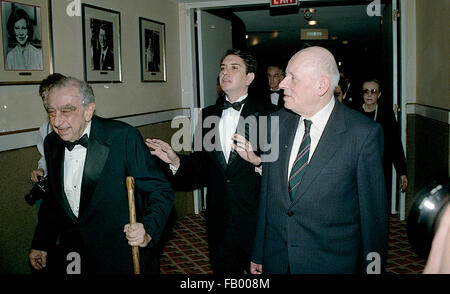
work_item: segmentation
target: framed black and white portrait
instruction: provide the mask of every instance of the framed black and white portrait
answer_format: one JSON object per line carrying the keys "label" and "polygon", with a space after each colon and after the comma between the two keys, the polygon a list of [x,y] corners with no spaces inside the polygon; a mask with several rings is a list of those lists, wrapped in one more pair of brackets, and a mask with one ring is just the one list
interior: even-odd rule
{"label": "framed black and white portrait", "polygon": [[166,68],[165,61],[166,57],[165,52],[165,24],[140,17],[139,20],[140,44],[141,64],[141,80],[144,82],[166,82]]}
{"label": "framed black and white portrait", "polygon": [[0,43],[3,47],[0,51],[0,84],[28,84],[39,83],[46,77],[53,72],[53,65],[51,35],[52,37],[51,28],[50,0],[21,0],[19,1],[0,1],[0,22],[1,26]]}
{"label": "framed black and white portrait", "polygon": [[88,82],[122,82],[121,69],[120,13],[119,12],[90,5],[86,4],[82,4],[83,40],[83,48],[84,64],[85,80]]}

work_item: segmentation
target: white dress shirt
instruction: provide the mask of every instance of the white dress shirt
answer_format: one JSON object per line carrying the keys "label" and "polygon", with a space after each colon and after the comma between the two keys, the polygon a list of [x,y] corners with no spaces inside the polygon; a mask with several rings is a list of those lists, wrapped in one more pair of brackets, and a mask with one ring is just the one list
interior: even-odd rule
{"label": "white dress shirt", "polygon": [[[81,191],[81,186],[84,168],[85,161],[87,152],[87,148],[80,145],[76,145],[70,152],[66,147],[65,149],[64,162],[64,190],[69,204],[75,216],[78,217],[79,211]],[[82,135],[86,134],[90,136],[91,123],[90,121]]]}
{"label": "white dress shirt", "polygon": [[52,127],[47,119],[46,122],[43,123],[39,129],[39,132],[37,142],[37,148],[41,156],[40,160],[38,162],[38,169],[41,168],[44,170],[44,176],[48,175],[47,174],[47,169],[44,150],[44,141],[47,135],[53,131]]}
{"label": "white dress shirt", "polygon": [[[309,153],[308,164],[311,159],[324,130],[335,104],[335,100],[333,97],[330,102],[323,108],[313,116],[310,118],[306,118],[312,121],[310,132],[311,144]],[[289,170],[288,178],[289,180],[291,170],[301,144],[302,139],[305,131],[305,127],[303,121],[304,117],[301,117],[299,121],[294,140],[293,145],[290,156],[289,165]]]}
{"label": "white dress shirt", "polygon": [[[270,95],[271,99],[271,103],[274,105],[278,105],[279,98],[280,94],[276,93],[271,93]],[[277,90],[270,89],[270,90],[275,91]]]}
{"label": "white dress shirt", "polygon": [[[235,110],[235,109],[231,107],[222,111],[222,115],[219,124],[219,131],[221,143],[222,151],[224,155],[225,159],[227,163],[230,155],[231,149],[233,142],[232,137],[236,130],[239,120],[241,112],[244,106],[242,106],[239,112]],[[247,93],[239,98],[236,102],[239,102],[245,99],[248,95]],[[225,99],[231,103],[227,96]]]}

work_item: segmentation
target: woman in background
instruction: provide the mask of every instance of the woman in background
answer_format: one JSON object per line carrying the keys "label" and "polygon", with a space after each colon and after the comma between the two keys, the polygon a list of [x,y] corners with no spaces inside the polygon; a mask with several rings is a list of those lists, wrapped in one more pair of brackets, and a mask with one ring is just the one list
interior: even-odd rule
{"label": "woman in background", "polygon": [[364,103],[357,109],[370,118],[381,124],[384,132],[384,148],[385,146],[383,161],[385,177],[388,194],[390,194],[391,186],[391,165],[393,163],[398,175],[400,175],[400,182],[401,190],[405,191],[408,185],[406,163],[406,161],[396,120],[393,111],[379,106],[378,101],[381,95],[380,86],[380,82],[375,79],[363,81],[362,87],[362,91]]}
{"label": "woman in background", "polygon": [[6,63],[6,69],[33,70],[43,70],[42,61],[42,54],[41,50],[33,46],[30,41],[33,36],[33,26],[30,18],[28,14],[25,10],[19,8],[14,10],[9,17],[7,24],[8,33],[16,39],[17,45],[7,54]]}

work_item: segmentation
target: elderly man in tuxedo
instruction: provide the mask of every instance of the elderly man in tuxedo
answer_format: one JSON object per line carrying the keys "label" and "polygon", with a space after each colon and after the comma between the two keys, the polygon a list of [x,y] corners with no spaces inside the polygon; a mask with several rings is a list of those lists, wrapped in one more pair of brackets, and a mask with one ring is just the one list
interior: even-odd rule
{"label": "elderly man in tuxedo", "polygon": [[381,126],[333,99],[333,92],[339,80],[339,74],[334,57],[328,50],[320,47],[310,47],[297,52],[288,63],[285,79],[279,84],[284,91],[285,108],[275,112],[273,116],[279,116],[279,159],[273,162],[263,162],[263,169],[257,229],[251,266],[251,273],[309,273],[374,273],[383,271],[387,249],[388,225],[388,212],[382,164],[383,136]]}
{"label": "elderly man in tuxedo", "polygon": [[[32,267],[38,271],[46,267],[50,273],[66,273],[73,256],[79,256],[80,267],[78,272],[82,274],[95,273],[133,273],[131,246],[141,246],[140,255],[141,273],[158,273],[159,269],[157,244],[172,207],[174,194],[170,184],[148,151],[138,130],[121,122],[103,119],[94,115],[95,107],[94,93],[88,83],[71,77],[58,80],[50,90],[46,103],[49,119],[54,131],[47,136],[44,142],[48,173],[49,195],[42,203],[29,257]],[[126,179],[129,175],[135,178],[137,224],[128,224],[129,216]]]}

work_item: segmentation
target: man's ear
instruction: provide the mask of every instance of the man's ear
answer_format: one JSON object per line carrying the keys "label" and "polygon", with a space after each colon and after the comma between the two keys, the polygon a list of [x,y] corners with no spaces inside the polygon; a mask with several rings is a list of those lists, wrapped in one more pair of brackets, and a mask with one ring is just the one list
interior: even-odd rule
{"label": "man's ear", "polygon": [[321,76],[318,82],[318,88],[317,86],[318,95],[321,96],[325,95],[325,93],[327,93],[330,87],[330,82],[329,78],[325,77],[326,76]]}
{"label": "man's ear", "polygon": [[253,73],[248,73],[246,79],[246,85],[249,86],[253,81],[255,77],[255,74]]}
{"label": "man's ear", "polygon": [[94,114],[96,105],[94,104],[96,103],[90,103],[86,106],[85,113],[85,119],[87,122],[91,121],[92,118]]}

